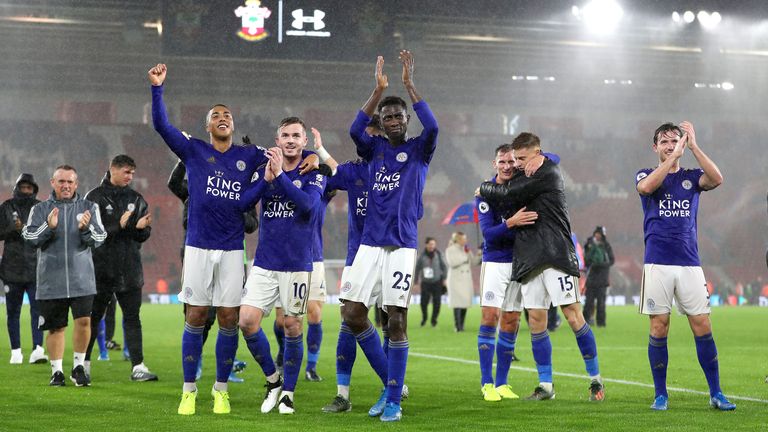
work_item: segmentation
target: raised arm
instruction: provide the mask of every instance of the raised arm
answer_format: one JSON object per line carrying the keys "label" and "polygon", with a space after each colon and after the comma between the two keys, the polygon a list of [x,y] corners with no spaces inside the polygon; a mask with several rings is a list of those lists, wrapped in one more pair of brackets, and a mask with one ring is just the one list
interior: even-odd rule
{"label": "raised arm", "polygon": [[695,136],[695,131],[692,124],[687,121],[683,121],[680,126],[684,133],[688,135],[687,146],[691,151],[704,173],[699,179],[699,186],[704,190],[711,190],[719,186],[723,181],[723,177],[718,167],[701,149],[697,144]]}
{"label": "raised arm", "polygon": [[356,146],[356,150],[358,155],[366,160],[370,161],[373,155],[374,143],[374,138],[368,135],[365,130],[378,105],[382,98],[384,90],[388,87],[388,81],[387,76],[383,74],[383,68],[384,62],[383,57],[379,56],[376,63],[375,74],[376,85],[371,95],[363,107],[358,113],[350,128],[350,136]]}
{"label": "raised arm", "polygon": [[336,172],[337,168],[339,164],[328,152],[324,147],[322,142],[322,138],[320,133],[315,127],[311,128],[311,132],[313,136],[315,150],[320,160],[320,162],[329,166],[333,176]]}
{"label": "raised arm", "polygon": [[637,182],[636,187],[637,190],[640,195],[651,195],[662,185],[664,180],[672,168],[676,166],[684,153],[685,148],[688,137],[685,134],[676,144],[673,151],[667,159],[656,167],[652,172]]}
{"label": "raised arm", "polygon": [[388,78],[383,72],[384,60],[382,56],[378,56],[377,59],[375,69],[375,75],[376,85],[371,95],[362,108],[361,111],[365,113],[369,118],[374,114],[378,104],[382,97],[384,92],[388,86]]}
{"label": "raised arm", "polygon": [[169,177],[167,184],[170,191],[183,202],[186,201],[189,196],[187,185],[185,178],[186,172],[186,168],[183,162],[179,160],[173,169]]}
{"label": "raised arm", "polygon": [[163,138],[166,143],[173,152],[183,160],[189,148],[187,144],[190,140],[183,133],[171,124],[168,119],[166,108],[163,101],[163,85],[167,72],[167,68],[165,64],[159,64],[148,71],[148,78],[151,84],[152,98],[152,109],[153,125],[155,129]]}
{"label": "raised arm", "polygon": [[402,81],[413,105],[423,100],[421,96],[417,91],[413,83],[414,61],[412,53],[408,50],[401,50],[399,54],[399,58],[402,64]]}

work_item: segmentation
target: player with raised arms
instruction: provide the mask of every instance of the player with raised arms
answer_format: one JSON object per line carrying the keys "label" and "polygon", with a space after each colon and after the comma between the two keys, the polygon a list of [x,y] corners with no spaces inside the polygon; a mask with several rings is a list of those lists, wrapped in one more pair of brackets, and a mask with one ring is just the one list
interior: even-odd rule
{"label": "player with raised arms", "polygon": [[[722,183],[723,177],[717,166],[697,144],[693,125],[685,120],[679,127],[671,123],[664,123],[654,132],[652,149],[658,154],[658,167],[651,169],[641,169],[636,176],[636,188],[640,196],[644,214],[645,253],[639,312],[650,317],[648,354],[655,390],[655,398],[651,408],[655,410],[668,410],[668,397],[666,382],[668,361],[667,338],[674,299],[681,314],[686,315],[694,337],[699,363],[705,375],[710,391],[710,406],[720,410],[734,410],[737,406],[729,401],[720,390],[718,355],[712,332],[708,291],[698,252],[697,237],[697,217],[700,192],[714,189]],[[686,148],[690,149],[700,168],[686,169],[679,165]]]}
{"label": "player with raised arms", "polygon": [[[402,81],[423,127],[422,133],[418,137],[408,138],[407,129],[410,118],[405,101],[396,96],[382,97],[389,83],[383,71],[384,57],[378,57],[375,70],[376,87],[350,127],[350,135],[356,146],[358,155],[369,164],[369,193],[361,244],[350,270],[342,282],[340,298],[343,302],[343,319],[357,340],[367,358],[385,386],[378,401],[368,412],[371,417],[381,416],[382,421],[400,421],[402,414],[400,404],[409,348],[406,329],[417,243],[417,222],[423,215],[422,195],[429,165],[437,144],[438,125],[429,107],[416,90],[413,81],[414,60],[411,53],[404,49],[399,56],[402,66]],[[377,334],[368,317],[368,308],[379,295],[389,318],[388,326],[390,337],[388,354],[384,353]],[[375,110],[379,112],[385,136],[370,136],[365,131]]]}

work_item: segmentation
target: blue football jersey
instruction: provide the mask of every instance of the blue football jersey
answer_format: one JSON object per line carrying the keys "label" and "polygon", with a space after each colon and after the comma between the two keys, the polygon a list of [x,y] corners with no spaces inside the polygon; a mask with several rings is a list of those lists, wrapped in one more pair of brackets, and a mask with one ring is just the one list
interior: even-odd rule
{"label": "blue football jersey", "polygon": [[182,161],[186,165],[188,180],[189,202],[186,245],[204,249],[225,250],[243,250],[244,222],[240,202],[243,197],[243,190],[250,183],[256,169],[267,161],[263,148],[256,146],[233,145],[223,153],[216,150],[210,143],[194,138],[187,138],[168,121],[162,97],[163,86],[152,86],[152,109],[154,126],[169,147]]}
{"label": "blue football jersey", "polygon": [[392,146],[386,138],[379,136],[370,136],[364,130],[371,119],[361,110],[350,128],[350,134],[357,148],[357,154],[369,163],[369,183],[370,187],[366,221],[363,231],[362,244],[377,247],[387,246],[417,248],[417,222],[423,215],[422,196],[429,164],[436,148],[438,131],[437,123],[427,103],[422,100],[412,106],[424,128],[421,135],[409,139],[397,146]]}
{"label": "blue football jersey", "polygon": [[[699,185],[699,180],[703,174],[703,169],[681,169],[674,173],[668,174],[659,188],[652,195],[640,196],[644,215],[645,256],[644,262],[650,264],[689,266],[700,266],[697,241],[697,217],[699,197],[702,190]],[[649,175],[654,169],[643,169],[636,174],[636,184]]]}
{"label": "blue football jersey", "polygon": [[[515,230],[507,227],[501,212],[494,208],[487,202],[480,197],[475,197],[475,203],[478,214],[478,219],[484,241],[482,262],[511,263],[513,259],[513,250],[515,234]],[[495,181],[495,175],[490,181]]]}
{"label": "blue football jersey", "polygon": [[301,175],[298,167],[291,171],[284,172],[268,185],[261,200],[261,212],[258,244],[254,260],[254,265],[268,270],[288,272],[303,271],[312,271],[313,236],[318,222],[319,205],[327,179],[316,171]]}
{"label": "blue football jersey", "polygon": [[351,266],[359,248],[365,223],[368,200],[368,180],[369,174],[367,162],[360,160],[356,161],[349,161],[338,165],[336,174],[328,179],[326,186],[327,190],[347,190],[348,202],[348,243],[346,261],[345,266]]}

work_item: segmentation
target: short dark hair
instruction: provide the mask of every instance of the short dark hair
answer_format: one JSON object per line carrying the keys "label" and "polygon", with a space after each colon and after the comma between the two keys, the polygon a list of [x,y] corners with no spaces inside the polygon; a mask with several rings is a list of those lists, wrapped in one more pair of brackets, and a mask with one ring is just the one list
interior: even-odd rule
{"label": "short dark hair", "polygon": [[396,96],[388,96],[381,100],[376,108],[379,113],[383,107],[391,105],[398,105],[402,107],[407,112],[407,105],[405,101],[401,98]]}
{"label": "short dark hair", "polygon": [[134,159],[129,156],[121,154],[114,157],[110,163],[110,167],[121,168],[125,167],[129,167],[135,169],[136,165]]}
{"label": "short dark hair", "polygon": [[207,126],[210,122],[211,117],[211,113],[214,108],[218,106],[224,107],[225,108],[231,112],[230,108],[226,105],[224,104],[219,103],[212,105],[209,109],[206,114],[205,121],[204,125]]}
{"label": "short dark hair", "polygon": [[505,143],[500,145],[496,148],[496,149],[494,153],[494,157],[500,154],[508,153],[509,152],[513,150],[513,147],[511,143]]}
{"label": "short dark hair", "polygon": [[70,165],[66,164],[62,164],[62,165],[57,166],[54,171],[54,172],[60,170],[72,171],[76,173],[77,175],[77,170],[73,167]]}
{"label": "short dark hair", "polygon": [[528,132],[523,132],[516,137],[511,144],[512,149],[517,150],[525,148],[540,147],[540,140],[538,136],[532,133]]}
{"label": "short dark hair", "polygon": [[427,244],[431,241],[435,241],[435,238],[431,237],[426,237],[425,242],[425,244]]}
{"label": "short dark hair", "polygon": [[669,131],[676,131],[679,137],[683,135],[682,131],[679,126],[676,125],[671,122],[667,122],[658,127],[654,132],[653,141],[654,144],[657,144],[658,138],[659,135],[665,133]]}
{"label": "short dark hair", "polygon": [[301,125],[305,132],[305,134],[307,129],[305,123],[298,117],[293,116],[291,117],[287,117],[281,120],[277,129],[277,133],[279,134],[279,130],[284,127],[290,125],[294,124],[298,124]]}

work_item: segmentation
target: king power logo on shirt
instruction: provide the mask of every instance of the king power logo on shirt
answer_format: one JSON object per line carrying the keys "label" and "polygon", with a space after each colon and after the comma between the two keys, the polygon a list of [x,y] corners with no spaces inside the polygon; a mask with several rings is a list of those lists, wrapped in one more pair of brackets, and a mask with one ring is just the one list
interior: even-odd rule
{"label": "king power logo on shirt", "polygon": [[366,212],[368,200],[368,191],[364,191],[363,196],[356,198],[356,204],[355,213],[357,216],[361,216],[366,217]]}
{"label": "king power logo on shirt", "polygon": [[382,192],[391,191],[400,187],[400,172],[388,173],[386,167],[382,166],[382,167],[375,175],[375,182],[372,189],[375,191]]}
{"label": "king power logo on shirt", "polygon": [[209,175],[207,178],[206,194],[216,197],[221,197],[227,199],[240,201],[240,193],[242,186],[240,182],[226,179],[223,172],[217,170],[213,175]]}
{"label": "king power logo on shirt", "polygon": [[285,202],[281,201],[282,196],[273,196],[273,199],[267,202],[263,213],[263,217],[270,218],[291,218],[294,216],[295,204],[293,201],[289,201]]}
{"label": "king power logo on shirt", "polygon": [[659,217],[690,217],[690,200],[686,199],[679,200],[673,199],[672,194],[665,194],[665,198],[659,201]]}

